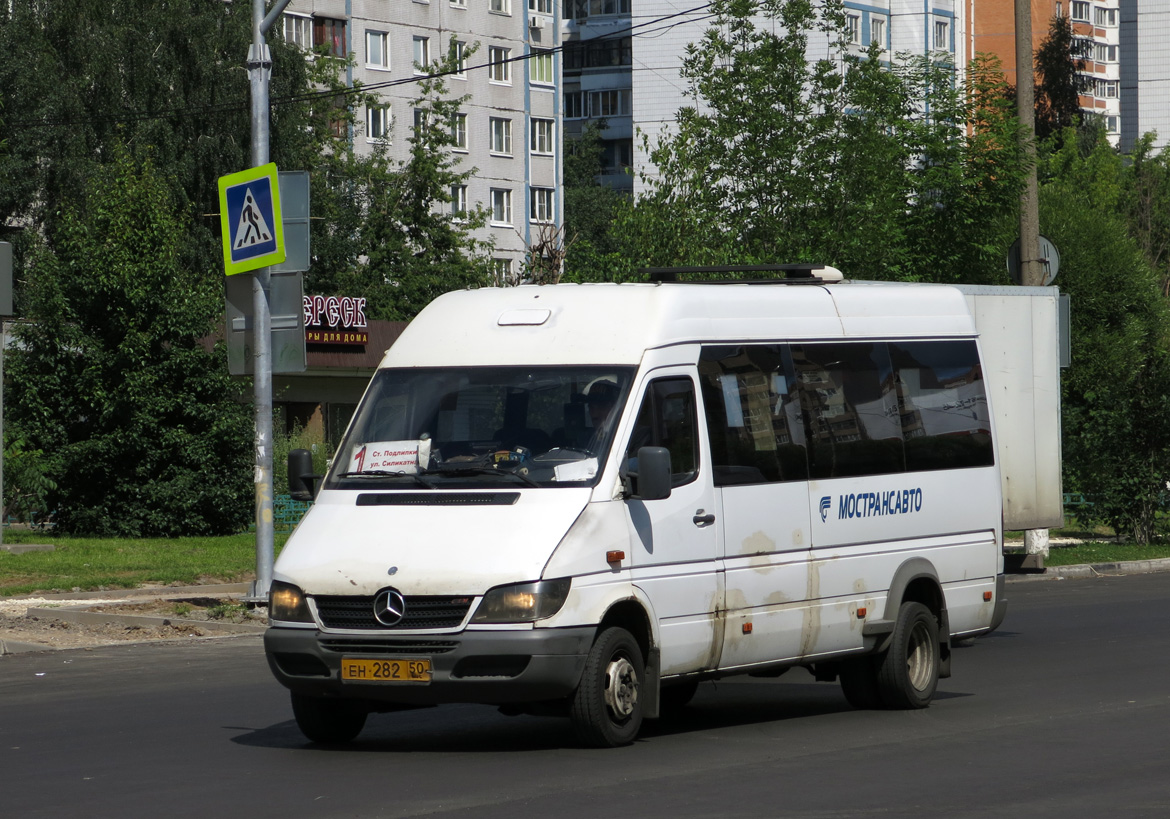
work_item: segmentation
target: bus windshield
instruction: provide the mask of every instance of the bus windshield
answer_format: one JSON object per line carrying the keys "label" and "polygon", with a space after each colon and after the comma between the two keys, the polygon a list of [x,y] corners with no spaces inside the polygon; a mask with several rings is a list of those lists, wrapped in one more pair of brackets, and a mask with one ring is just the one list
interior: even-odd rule
{"label": "bus windshield", "polygon": [[572,367],[495,367],[383,369],[376,374],[333,461],[325,489],[500,488],[594,486],[611,445],[618,414],[627,397],[634,367]]}

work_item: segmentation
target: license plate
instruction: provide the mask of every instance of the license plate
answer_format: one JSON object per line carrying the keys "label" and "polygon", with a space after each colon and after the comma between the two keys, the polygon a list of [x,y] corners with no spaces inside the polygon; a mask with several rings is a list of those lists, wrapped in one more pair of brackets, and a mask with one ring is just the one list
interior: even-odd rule
{"label": "license plate", "polygon": [[341,663],[341,680],[348,681],[378,683],[419,682],[427,683],[431,681],[431,659],[403,659],[399,658],[377,659],[351,658],[344,657]]}

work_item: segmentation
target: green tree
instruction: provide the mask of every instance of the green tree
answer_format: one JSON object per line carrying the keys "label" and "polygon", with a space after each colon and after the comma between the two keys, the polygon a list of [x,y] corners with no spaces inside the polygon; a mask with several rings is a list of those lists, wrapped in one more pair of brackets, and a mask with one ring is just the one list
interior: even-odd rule
{"label": "green tree", "polygon": [[[1002,76],[984,60],[972,65],[970,88],[955,88],[952,68],[929,57],[884,63],[876,45],[862,58],[808,61],[809,36],[842,38],[844,17],[839,3],[804,0],[719,0],[712,6],[716,21],[684,61],[683,74],[697,103],[679,110],[676,129],[649,149],[658,174],[646,179],[650,191],[615,229],[638,264],[654,265],[816,262],[831,264],[857,278],[947,281],[995,281],[1006,242],[1003,203],[1014,209],[1023,173],[1013,144],[1018,125],[1005,107],[994,102],[993,87],[1002,90]],[[981,126],[969,135],[965,125],[977,119]]]}
{"label": "green tree", "polygon": [[[97,168],[110,161],[114,145],[152,146],[154,163],[178,207],[192,214],[184,253],[194,271],[211,272],[218,251],[218,177],[249,167],[249,80],[243,66],[251,40],[251,4],[180,0],[144,3],[139,0],[12,0],[0,14],[0,105],[8,114],[8,150],[0,158],[0,219],[41,227],[49,235],[69,204],[80,199]],[[328,100],[308,95],[315,67],[297,50],[273,36],[271,155],[281,168],[311,168],[322,142]],[[38,238],[30,234],[17,247],[21,261]]]}
{"label": "green tree", "polygon": [[564,276],[567,281],[593,281],[613,264],[609,258],[619,253],[621,248],[612,228],[628,198],[624,194],[597,181],[602,172],[602,122],[590,122],[579,137],[564,140],[564,231],[567,247]]}
{"label": "green tree", "polygon": [[1153,146],[1156,135],[1148,132],[1137,141],[1130,156],[1130,163],[1124,172],[1121,184],[1121,207],[1126,219],[1130,233],[1138,243],[1146,260],[1160,274],[1162,293],[1170,298],[1170,155],[1164,150],[1159,153],[1154,153]]}
{"label": "green tree", "polygon": [[1073,36],[1070,19],[1063,15],[1055,15],[1051,20],[1048,33],[1035,55],[1035,68],[1039,78],[1035,90],[1035,126],[1037,139],[1042,141],[1059,134],[1066,128],[1080,126],[1083,117],[1079,102],[1077,72],[1084,69],[1084,61],[1073,56]]}
{"label": "green tree", "polygon": [[246,525],[251,509],[251,427],[249,410],[236,400],[238,389],[227,374],[222,348],[210,353],[201,343],[223,308],[218,277],[192,278],[183,259],[189,217],[173,203],[173,187],[160,177],[149,159],[137,161],[115,144],[110,163],[98,167],[76,201],[63,209],[46,246],[34,255],[25,323],[17,331],[18,343],[6,360],[9,415],[33,448],[44,452],[56,489],[48,494],[57,525],[66,532],[124,536],[166,536],[231,533]]}
{"label": "green tree", "polygon": [[1125,176],[1120,159],[1103,135],[1087,154],[1082,154],[1073,130],[1067,130],[1056,151],[1042,158],[1040,199],[1042,228],[1062,252],[1059,285],[1071,298],[1072,365],[1062,377],[1063,445],[1067,489],[1092,495],[1095,513],[1106,523],[1144,543],[1154,538],[1155,515],[1170,475],[1170,312],[1159,291],[1159,279],[1126,229],[1121,209]]}

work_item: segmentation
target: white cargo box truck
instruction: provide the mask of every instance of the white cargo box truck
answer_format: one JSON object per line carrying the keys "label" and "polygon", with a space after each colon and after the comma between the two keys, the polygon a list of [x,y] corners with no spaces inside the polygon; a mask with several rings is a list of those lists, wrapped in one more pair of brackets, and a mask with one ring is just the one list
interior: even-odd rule
{"label": "white cargo box truck", "polygon": [[996,453],[1001,473],[1005,530],[1031,530],[1063,527],[1064,523],[1062,472],[1060,380],[1062,349],[1059,288],[1050,287],[957,286],[966,298],[979,335],[985,378],[996,422]]}
{"label": "white cargo box truck", "polygon": [[[773,676],[800,665],[825,682],[839,679],[848,702],[862,708],[920,708],[929,705],[940,677],[950,676],[951,640],[990,632],[1005,616],[1001,482],[1016,491],[1015,449],[1053,424],[1031,407],[1034,432],[1018,432],[1017,418],[998,409],[1024,394],[1049,396],[1047,375],[1020,377],[1012,360],[1015,328],[990,317],[1004,305],[942,285],[845,282],[829,267],[771,283],[565,285],[447,293],[423,310],[386,354],[319,489],[300,456],[290,459],[290,485],[316,502],[288,541],[275,566],[265,646],[272,673],[290,690],[297,725],[313,741],[338,742],[356,738],[370,713],[452,702],[490,703],[510,713],[564,714],[587,745],[621,745],[635,739],[642,721],[684,706],[700,681],[738,674]],[[1032,469],[1036,500],[1021,499],[1019,518],[1035,526],[1051,497]],[[981,353],[980,320],[997,340]],[[1001,426],[1009,427],[1009,447],[995,443]]]}

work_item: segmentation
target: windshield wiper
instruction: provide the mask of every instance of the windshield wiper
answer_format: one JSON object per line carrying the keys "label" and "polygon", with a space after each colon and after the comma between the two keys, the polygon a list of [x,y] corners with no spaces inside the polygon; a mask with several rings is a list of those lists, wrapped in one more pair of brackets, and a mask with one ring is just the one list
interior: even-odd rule
{"label": "windshield wiper", "polygon": [[505,476],[513,478],[533,487],[541,488],[541,484],[524,474],[487,466],[462,465],[450,466],[429,469],[429,474],[454,475],[480,475]]}
{"label": "windshield wiper", "polygon": [[379,470],[365,470],[363,471],[345,472],[338,476],[342,478],[369,477],[375,477],[384,478],[388,477],[395,478],[409,478],[428,489],[436,489],[435,484],[427,480],[421,475],[417,473],[407,473],[399,471]]}

